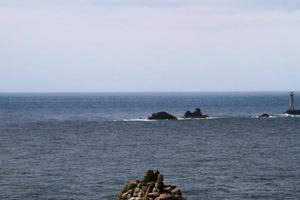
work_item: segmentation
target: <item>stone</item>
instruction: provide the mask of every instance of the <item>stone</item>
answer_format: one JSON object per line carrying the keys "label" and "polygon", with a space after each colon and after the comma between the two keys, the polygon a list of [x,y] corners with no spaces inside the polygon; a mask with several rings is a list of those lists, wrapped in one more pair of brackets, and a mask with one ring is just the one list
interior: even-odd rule
{"label": "stone", "polygon": [[129,190],[132,189],[134,189],[137,185],[137,183],[135,181],[131,181],[127,183],[127,186]]}
{"label": "stone", "polygon": [[173,195],[170,196],[172,196],[172,200],[183,200],[182,196],[177,194]]}
{"label": "stone", "polygon": [[157,200],[170,200],[172,198],[171,194],[167,193],[163,193],[161,194],[156,198],[154,199]]}
{"label": "stone", "polygon": [[194,112],[187,111],[184,115],[184,118],[189,118],[193,119],[200,118],[205,118],[209,117],[207,115],[203,115],[200,109],[201,108],[196,108]]}
{"label": "stone", "polygon": [[149,193],[148,196],[148,197],[155,198],[159,196],[160,194],[157,192],[151,192],[153,193]]}
{"label": "stone", "polygon": [[130,190],[126,192],[121,195],[121,198],[124,199],[129,199],[132,195],[133,191],[131,190]]}
{"label": "stone", "polygon": [[174,184],[170,184],[169,186],[173,189],[175,189],[177,186]]}
{"label": "stone", "polygon": [[134,189],[134,193],[138,193],[142,190],[141,189],[137,187]]}
{"label": "stone", "polygon": [[171,194],[181,194],[181,190],[178,188],[174,188],[171,192]]}
{"label": "stone", "polygon": [[121,196],[121,199],[127,199],[127,193],[123,193]]}
{"label": "stone", "polygon": [[158,113],[154,113],[149,117],[147,118],[150,120],[175,120],[178,118],[166,112],[156,112]]}
{"label": "stone", "polygon": [[142,197],[143,191],[142,190],[138,193],[137,197],[138,196],[139,198]]}
{"label": "stone", "polygon": [[127,184],[123,185],[123,186],[118,195],[118,198],[121,199],[123,194],[127,192]]}
{"label": "stone", "polygon": [[128,200],[143,200],[143,198],[137,197],[132,197]]}
{"label": "stone", "polygon": [[159,189],[156,187],[154,187],[152,191],[152,192],[156,192],[154,193],[159,192]]}
{"label": "stone", "polygon": [[165,186],[163,190],[166,192],[170,193],[172,189],[170,186],[166,186],[166,188]]}

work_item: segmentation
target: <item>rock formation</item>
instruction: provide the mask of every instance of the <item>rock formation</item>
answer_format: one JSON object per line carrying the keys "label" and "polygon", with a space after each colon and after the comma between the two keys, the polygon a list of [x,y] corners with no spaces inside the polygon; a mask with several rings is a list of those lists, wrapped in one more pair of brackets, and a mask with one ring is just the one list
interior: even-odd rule
{"label": "rock formation", "polygon": [[205,118],[209,117],[207,115],[203,115],[200,109],[201,108],[196,108],[194,112],[187,111],[184,116],[184,118],[193,118],[191,119],[200,118]]}
{"label": "rock formation", "polygon": [[156,112],[158,113],[154,113],[149,117],[147,118],[150,120],[174,120],[178,119],[174,116],[166,112]]}
{"label": "rock formation", "polygon": [[258,117],[260,118],[269,118],[271,116],[269,114],[263,113],[263,114]]}
{"label": "rock formation", "polygon": [[300,110],[288,110],[283,114],[296,115],[300,115]]}
{"label": "rock formation", "polygon": [[133,180],[126,183],[121,190],[118,195],[116,199],[117,200],[184,200],[186,199],[182,197],[182,193],[180,189],[175,185],[168,185],[164,184],[163,180],[163,175],[161,175],[156,169],[155,171],[151,170],[147,170],[144,175],[144,176],[143,180]]}

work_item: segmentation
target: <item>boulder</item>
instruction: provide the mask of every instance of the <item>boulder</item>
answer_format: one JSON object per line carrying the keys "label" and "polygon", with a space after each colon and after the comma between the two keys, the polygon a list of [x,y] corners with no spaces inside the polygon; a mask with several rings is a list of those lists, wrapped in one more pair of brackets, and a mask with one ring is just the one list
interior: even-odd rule
{"label": "boulder", "polygon": [[184,116],[184,118],[190,118],[194,119],[199,118],[205,118],[209,117],[207,115],[203,115],[200,109],[201,108],[196,108],[194,112],[187,111]]}
{"label": "boulder", "polygon": [[172,198],[171,194],[167,193],[163,193],[161,194],[156,198],[154,199],[157,200],[171,200]]}
{"label": "boulder", "polygon": [[174,188],[171,192],[171,194],[180,194],[181,196],[181,190],[178,188]]}
{"label": "boulder", "polygon": [[154,199],[160,195],[158,192],[151,192],[153,193],[149,193],[148,196],[148,197],[153,198],[154,198]]}
{"label": "boulder", "polygon": [[166,112],[156,112],[158,113],[154,113],[149,117],[147,118],[150,120],[174,120],[178,119],[174,116]]}

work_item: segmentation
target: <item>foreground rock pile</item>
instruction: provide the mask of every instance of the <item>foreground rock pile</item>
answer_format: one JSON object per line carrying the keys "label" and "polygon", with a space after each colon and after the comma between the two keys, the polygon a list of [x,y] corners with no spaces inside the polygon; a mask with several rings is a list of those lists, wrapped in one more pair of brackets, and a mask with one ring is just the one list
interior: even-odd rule
{"label": "foreground rock pile", "polygon": [[175,185],[165,185],[163,182],[163,175],[160,174],[157,170],[155,171],[151,170],[147,170],[144,175],[144,179],[142,180],[133,180],[126,183],[120,191],[116,200],[184,200],[186,199],[182,197],[182,193],[180,189]]}

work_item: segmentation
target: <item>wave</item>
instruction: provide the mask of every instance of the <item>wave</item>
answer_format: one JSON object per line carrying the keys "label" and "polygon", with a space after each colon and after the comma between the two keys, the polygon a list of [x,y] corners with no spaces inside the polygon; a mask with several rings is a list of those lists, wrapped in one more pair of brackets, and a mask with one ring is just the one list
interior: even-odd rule
{"label": "wave", "polygon": [[[173,120],[150,120],[146,118],[132,118],[134,119],[129,119],[115,120],[113,121],[118,121],[133,122],[148,122],[163,121],[175,121]],[[197,120],[210,120],[215,119],[226,118],[224,117],[215,117],[199,118],[187,118],[179,117],[176,119],[182,121]]]}
{"label": "wave", "polygon": [[293,117],[291,118],[298,117],[296,118],[300,117],[300,115],[296,115],[286,114],[277,114],[277,116],[282,117]]}
{"label": "wave", "polygon": [[[300,115],[296,115],[284,114],[270,114],[268,118],[290,118],[290,117],[292,118],[297,117],[295,118],[300,117]],[[250,118],[260,118],[260,115],[255,115],[257,116],[253,116]]]}
{"label": "wave", "polygon": [[179,117],[176,119],[181,120],[207,120],[216,119],[227,118],[225,117],[214,117],[200,118],[187,118]]}
{"label": "wave", "polygon": [[138,121],[143,122],[147,122],[156,121],[158,120],[150,120],[146,118],[132,118],[134,119],[129,119],[115,120],[113,121],[123,121],[134,122]]}
{"label": "wave", "polygon": [[[260,118],[260,115],[256,115],[254,116],[215,116],[204,118],[188,118],[178,117],[177,120],[180,121],[189,121],[206,120],[213,120],[220,119],[239,118],[258,119],[262,119],[264,118]],[[148,122],[165,121],[174,121],[172,120],[150,120],[146,118],[131,118],[133,119],[129,119],[113,120],[116,121],[135,122]],[[281,114],[269,114],[271,115],[267,118],[269,119],[286,118],[300,118],[300,115]]]}
{"label": "wave", "polygon": [[279,118],[279,116],[275,115],[269,115],[269,117],[260,117],[260,115],[257,115],[249,117],[251,118],[260,119],[273,118],[274,119],[275,118]]}

